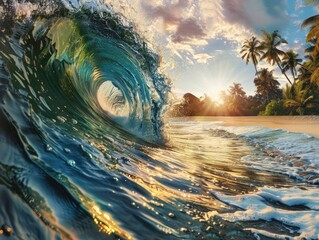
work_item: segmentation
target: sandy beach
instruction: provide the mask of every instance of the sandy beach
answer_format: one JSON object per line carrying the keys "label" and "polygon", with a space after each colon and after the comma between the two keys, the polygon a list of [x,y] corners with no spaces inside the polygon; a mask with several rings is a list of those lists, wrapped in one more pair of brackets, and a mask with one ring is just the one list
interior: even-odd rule
{"label": "sandy beach", "polygon": [[[234,117],[230,116],[228,117],[207,117],[210,121],[213,119],[217,121],[222,121],[225,126],[259,126],[266,127],[272,129],[282,129],[293,132],[297,132],[306,133],[319,138],[319,116],[246,116]],[[197,117],[201,120],[206,120],[206,117]]]}

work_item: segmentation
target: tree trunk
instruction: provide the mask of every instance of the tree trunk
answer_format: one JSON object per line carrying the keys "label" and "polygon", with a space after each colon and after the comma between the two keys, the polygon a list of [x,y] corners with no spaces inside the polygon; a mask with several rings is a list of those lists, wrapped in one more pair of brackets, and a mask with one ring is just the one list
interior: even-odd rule
{"label": "tree trunk", "polygon": [[296,80],[295,75],[295,71],[294,70],[296,69],[292,68],[291,67],[291,72],[293,79],[294,84]]}
{"label": "tree trunk", "polygon": [[279,62],[277,60],[276,62],[279,68],[286,78],[291,85],[292,85],[292,83],[286,74],[282,69],[280,66]]}
{"label": "tree trunk", "polygon": [[311,73],[313,73],[313,71],[312,71],[307,68],[302,64],[298,63],[298,65],[302,68],[303,68]]}

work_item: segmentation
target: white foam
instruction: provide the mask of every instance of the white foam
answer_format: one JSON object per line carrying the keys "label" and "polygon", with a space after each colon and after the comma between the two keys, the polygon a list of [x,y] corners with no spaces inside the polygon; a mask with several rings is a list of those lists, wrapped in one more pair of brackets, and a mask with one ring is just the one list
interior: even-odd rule
{"label": "white foam", "polygon": [[273,130],[267,128],[261,127],[224,127],[225,130],[238,135],[248,138],[252,141],[258,143],[264,144],[266,146],[275,148],[286,154],[291,154],[311,160],[315,163],[319,164],[319,159],[316,157],[319,156],[319,148],[317,148],[319,143],[319,139],[303,133],[299,133],[289,132],[281,129]]}
{"label": "white foam", "polygon": [[[282,222],[288,225],[300,228],[298,232],[300,235],[294,239],[304,238],[309,239],[319,239],[319,188],[298,189],[300,188],[279,189],[263,187],[256,193],[252,193],[243,195],[231,196],[220,193],[212,193],[222,201],[230,205],[236,206],[242,209],[232,213],[219,214],[213,211],[211,215],[218,215],[227,220],[232,222],[239,221],[266,220],[266,221],[275,220]],[[304,210],[288,210],[272,206],[271,201],[281,203],[288,206],[293,206],[302,205],[307,207],[310,209]],[[248,230],[261,234],[271,237],[284,238],[288,236],[275,234],[266,230],[252,228]]]}
{"label": "white foam", "polygon": [[14,10],[15,8],[16,17],[21,18],[21,17],[25,17],[27,18],[31,17],[33,11],[36,11],[38,9],[38,5],[37,4],[33,4],[29,2],[21,3],[14,1],[13,4]]}
{"label": "white foam", "polygon": [[[281,129],[273,130],[267,128],[254,126],[238,127],[234,127],[216,126],[217,129],[221,129],[231,133],[233,133],[248,140],[252,146],[256,146],[262,151],[243,157],[242,160],[255,168],[262,170],[266,170],[285,174],[292,177],[314,184],[319,182],[319,147],[318,149],[319,139],[303,133],[299,133],[289,132]],[[271,154],[268,157],[267,154]]]}
{"label": "white foam", "polygon": [[63,5],[68,9],[72,11],[72,10],[87,9],[91,10],[93,13],[93,11],[104,12],[110,12],[110,10],[107,6],[106,4],[101,1],[97,0],[62,0]]}
{"label": "white foam", "polygon": [[[36,3],[27,1],[21,1],[13,0],[10,7],[14,8],[15,18],[18,19],[27,19],[31,17],[35,13],[48,14],[52,14],[58,6],[49,1],[45,4]],[[110,8],[103,1],[95,0],[61,0],[61,1],[65,8],[72,12],[84,9],[90,10],[92,12],[97,12],[101,14],[107,12],[111,12]],[[4,14],[4,6],[0,6],[0,13]],[[9,5],[9,2],[5,2],[4,5]]]}

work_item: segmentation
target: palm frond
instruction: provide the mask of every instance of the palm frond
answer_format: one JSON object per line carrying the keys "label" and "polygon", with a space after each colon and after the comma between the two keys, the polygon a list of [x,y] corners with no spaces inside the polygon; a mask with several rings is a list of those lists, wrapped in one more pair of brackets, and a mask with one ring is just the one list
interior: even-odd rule
{"label": "palm frond", "polygon": [[310,79],[312,83],[318,84],[316,85],[319,86],[319,68],[317,68],[312,74]]}
{"label": "palm frond", "polygon": [[312,16],[303,21],[303,23],[301,25],[302,28],[304,28],[308,26],[310,26],[319,22],[319,15],[315,15],[313,16]]}
{"label": "palm frond", "polygon": [[310,30],[307,35],[306,40],[308,42],[313,41],[311,40],[318,39],[319,37],[319,22],[317,22],[317,24],[311,27]]}
{"label": "palm frond", "polygon": [[291,99],[288,99],[284,101],[284,105],[287,107],[299,107],[300,103],[295,100]]}
{"label": "palm frond", "polygon": [[314,4],[315,5],[319,5],[319,0],[305,0],[305,5]]}

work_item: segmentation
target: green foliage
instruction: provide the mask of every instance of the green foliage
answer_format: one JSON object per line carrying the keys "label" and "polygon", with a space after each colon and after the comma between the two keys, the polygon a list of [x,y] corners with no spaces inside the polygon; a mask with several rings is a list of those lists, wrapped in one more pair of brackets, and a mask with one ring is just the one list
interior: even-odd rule
{"label": "green foliage", "polygon": [[[246,40],[243,45],[241,50],[242,58],[246,60],[247,65],[250,59],[251,59],[255,67],[256,73],[258,73],[256,65],[257,65],[258,61],[265,61],[272,65],[276,64],[280,70],[286,78],[291,85],[292,83],[285,72],[290,68],[294,79],[295,79],[295,65],[300,61],[295,54],[291,51],[286,53],[279,48],[282,44],[287,44],[286,40],[282,38],[277,30],[271,33],[266,31],[262,31],[263,36],[261,41],[253,37],[249,40]],[[284,66],[280,61],[285,60]]]}
{"label": "green foliage", "polygon": [[216,109],[216,103],[215,103],[206,95],[205,95],[201,98],[200,99],[190,93],[185,93],[187,94],[184,94],[183,98],[180,103],[176,104],[172,107],[168,113],[168,116],[174,117],[185,116],[209,116],[218,115]]}
{"label": "green foliage", "polygon": [[267,105],[265,110],[260,112],[259,115],[266,116],[272,116],[283,115],[287,115],[289,114],[289,110],[284,106],[284,101],[282,100],[273,100]]}
{"label": "green foliage", "polygon": [[292,114],[297,113],[300,115],[310,114],[314,114],[318,108],[319,106],[319,100],[314,97],[319,95],[318,94],[318,89],[313,85],[306,82],[304,82],[300,81],[295,84],[291,86],[286,86],[286,88],[284,91],[284,106],[288,108]]}
{"label": "green foliage", "polygon": [[298,64],[301,64],[302,60],[303,59],[298,58],[298,54],[296,54],[293,50],[289,50],[291,51],[286,52],[282,59],[282,61],[281,66],[283,71],[286,72],[289,70],[290,70],[294,82],[296,79],[295,75],[296,76],[297,75],[296,68]]}
{"label": "green foliage", "polygon": [[256,78],[254,79],[254,83],[257,88],[257,94],[259,94],[262,98],[262,100],[267,102],[267,103],[271,100],[281,98],[281,91],[279,88],[279,82],[275,79],[273,75],[273,71],[268,71],[270,70],[264,68],[256,74]]}
{"label": "green foliage", "polygon": [[233,85],[229,87],[228,94],[225,94],[223,99],[225,107],[230,115],[245,115],[245,107],[247,99],[246,97],[246,93],[240,83],[233,83]]}
{"label": "green foliage", "polygon": [[245,63],[248,64],[250,60],[251,60],[255,68],[256,73],[257,71],[257,65],[260,58],[263,53],[262,48],[262,46],[260,42],[257,38],[253,36],[250,40],[246,40],[243,45],[240,52],[242,59],[243,59],[247,62]]}
{"label": "green foliage", "polygon": [[278,63],[282,60],[279,58],[285,54],[282,50],[278,49],[278,47],[282,44],[286,44],[287,42],[286,40],[282,38],[278,31],[274,31],[274,32],[270,34],[270,33],[266,31],[262,31],[263,35],[263,40],[261,43],[263,52],[265,53],[261,56],[260,60],[265,60],[270,64],[275,65],[273,64]]}

